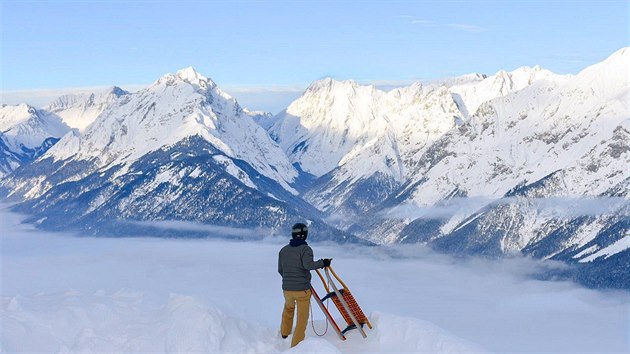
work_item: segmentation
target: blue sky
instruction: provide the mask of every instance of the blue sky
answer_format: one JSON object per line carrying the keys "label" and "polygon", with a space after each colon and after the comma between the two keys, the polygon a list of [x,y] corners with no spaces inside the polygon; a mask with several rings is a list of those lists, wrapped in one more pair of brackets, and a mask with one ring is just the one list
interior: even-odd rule
{"label": "blue sky", "polygon": [[115,85],[135,87],[153,82],[162,75],[191,65],[226,89],[263,109],[278,110],[281,91],[295,96],[312,81],[326,76],[375,83],[401,83],[478,72],[491,74],[501,69],[511,70],[523,65],[532,66],[538,64],[557,73],[575,73],[629,44],[629,1],[290,1],[286,0],[266,1],[27,1],[2,0],[2,93],[39,89],[59,89]]}

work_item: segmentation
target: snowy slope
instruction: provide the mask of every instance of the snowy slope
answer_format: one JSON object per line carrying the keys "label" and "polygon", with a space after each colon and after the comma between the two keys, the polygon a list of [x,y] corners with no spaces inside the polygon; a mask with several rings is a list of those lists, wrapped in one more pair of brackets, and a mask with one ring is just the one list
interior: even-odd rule
{"label": "snowy slope", "polygon": [[523,89],[538,81],[561,82],[570,77],[555,74],[538,66],[532,68],[528,67],[522,67],[510,72],[503,70],[480,81],[470,80],[467,82],[464,80],[449,82],[449,89],[462,104],[460,108],[464,112],[466,116],[470,116],[474,114],[482,103],[489,101],[495,98],[505,96],[509,94]]}
{"label": "snowy slope", "polygon": [[587,69],[575,77],[560,84],[542,81],[516,93],[490,101],[480,107],[469,123],[452,130],[439,141],[440,149],[434,152],[440,156],[427,154],[421,158],[408,183],[398,194],[409,195],[408,199],[423,205],[434,204],[456,189],[465,192],[467,196],[501,197],[516,185],[535,182],[557,170],[565,170],[569,175],[559,196],[597,196],[628,177],[626,168],[630,157],[626,150],[628,110],[627,94],[629,89],[626,81],[620,78],[627,77],[628,55],[623,51],[615,54],[598,66]]}
{"label": "snowy slope", "polygon": [[[592,253],[616,243],[627,234],[629,227],[628,195],[627,190],[630,161],[630,140],[628,96],[628,70],[630,59],[627,49],[621,49],[603,62],[586,69],[577,75],[557,82],[541,80],[524,89],[482,104],[469,122],[446,134],[420,158],[412,176],[393,198],[383,204],[384,208],[400,205],[412,205],[425,208],[440,205],[454,196],[500,201],[491,203],[477,211],[461,209],[445,218],[407,217],[392,224],[375,225],[371,235],[381,235],[383,240],[421,240],[448,251],[499,255],[523,251],[534,256],[569,261],[582,259]],[[588,204],[600,207],[586,208]],[[619,253],[624,249],[614,247]]]}
{"label": "snowy slope", "polygon": [[[370,209],[377,200],[382,200],[407,177],[406,170],[423,148],[453,127],[459,118],[459,112],[453,99],[445,87],[433,87],[417,84],[388,92],[381,91],[372,86],[363,86],[351,81],[338,82],[329,78],[313,83],[302,96],[276,117],[276,124],[269,129],[270,134],[284,149],[290,159],[306,172],[318,178],[305,197],[317,207],[328,212],[352,214]],[[374,191],[370,196],[352,191],[366,189]]]}
{"label": "snowy slope", "polygon": [[68,126],[57,118],[48,116],[34,108],[24,104],[13,106],[5,105],[0,108],[0,129],[3,138],[9,147],[16,151],[25,148],[33,149],[40,146],[45,139],[52,137],[61,137],[69,130]]}
{"label": "snowy slope", "polygon": [[60,97],[44,108],[44,111],[56,115],[67,125],[72,128],[75,128],[82,132],[110,105],[116,100],[122,96],[129,93],[115,86],[102,91],[87,94],[69,95],[65,95]]}
{"label": "snowy slope", "polygon": [[515,92],[540,81],[561,82],[567,78],[554,74],[539,67],[529,68],[524,67],[510,72],[501,71],[490,77],[478,74],[472,74],[424,84],[419,83],[385,92],[370,86],[363,86],[351,81],[336,81],[330,78],[314,82],[302,96],[292,103],[286,110],[275,117],[275,124],[269,128],[270,135],[281,145],[292,162],[298,165],[301,169],[317,178],[305,195],[306,199],[321,210],[347,218],[366,212],[385,199],[411,177],[409,172],[416,170],[420,158],[432,144],[445,134],[470,119],[470,111],[475,112],[481,103]]}
{"label": "snowy slope", "polygon": [[23,164],[31,161],[43,153],[62,136],[71,129],[57,117],[48,115],[30,106],[23,104],[14,106],[4,105],[0,108],[0,177],[4,176]]}
{"label": "snowy slope", "polygon": [[[92,295],[70,292],[63,294],[47,295],[29,298],[3,298],[2,311],[4,319],[3,350],[15,353],[45,352],[82,353],[101,353],[105,352],[128,353],[148,352],[155,353],[312,353],[337,353],[373,351],[384,353],[484,353],[478,346],[461,339],[426,321],[382,313],[372,313],[373,322],[377,329],[371,332],[368,340],[352,337],[349,343],[343,343],[330,335],[318,339],[309,327],[309,337],[294,349],[288,348],[289,342],[280,338],[276,329],[230,315],[218,308],[209,306],[194,297],[173,294],[163,306],[149,306],[143,300],[143,294],[121,291],[114,294],[107,294],[102,291]],[[23,328],[34,327],[28,334],[23,333]],[[318,321],[317,327],[325,327],[324,321]]]}
{"label": "snowy slope", "polygon": [[377,108],[382,92],[371,86],[362,86],[352,81],[337,81],[327,78],[311,84],[304,94],[290,105],[286,110],[279,114],[278,121],[269,132],[289,156],[292,162],[299,163],[302,170],[319,177],[335,168],[346,154],[352,150],[357,144],[378,136],[387,128],[389,123],[381,117],[375,117],[374,112]]}

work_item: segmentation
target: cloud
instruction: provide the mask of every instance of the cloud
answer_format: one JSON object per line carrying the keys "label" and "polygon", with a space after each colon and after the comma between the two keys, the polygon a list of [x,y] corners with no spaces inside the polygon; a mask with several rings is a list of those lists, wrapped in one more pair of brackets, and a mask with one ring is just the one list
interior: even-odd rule
{"label": "cloud", "polygon": [[386,210],[380,213],[383,218],[400,219],[416,219],[420,218],[427,219],[449,219],[455,215],[460,214],[469,215],[475,212],[496,200],[494,199],[479,197],[471,198],[453,198],[436,204],[431,206],[423,206],[413,203],[403,204]]}
{"label": "cloud", "polygon": [[413,203],[404,204],[385,210],[380,213],[383,218],[400,219],[437,219],[446,220],[456,215],[470,215],[487,206],[494,206],[518,203],[522,209],[527,208],[541,215],[553,218],[572,218],[584,216],[596,216],[617,213],[627,214],[630,209],[630,200],[619,197],[561,197],[539,198],[519,198],[513,197],[498,199],[483,197],[473,197],[471,198],[454,198],[429,206],[424,206]]}
{"label": "cloud", "polygon": [[125,221],[126,223],[149,228],[155,228],[170,231],[185,231],[206,233],[210,236],[214,236],[226,238],[253,239],[260,239],[273,234],[273,230],[261,228],[240,228],[206,224],[189,221],[167,220],[161,220],[157,221]]}
{"label": "cloud", "polygon": [[585,216],[596,216],[614,213],[628,213],[630,205],[630,200],[619,197],[583,197],[579,198],[569,197],[553,197],[549,198],[541,198],[529,199],[532,205],[539,213],[548,215],[553,217],[566,218]]}
{"label": "cloud", "polygon": [[414,25],[421,25],[426,27],[433,26],[448,27],[467,32],[472,33],[479,33],[484,32],[489,30],[488,28],[477,25],[472,24],[456,23],[451,23],[447,24],[441,23],[431,20],[419,18],[409,15],[400,15],[399,18],[404,20],[404,21]]}
{"label": "cloud", "polygon": [[455,23],[456,24],[449,24],[446,26],[453,28],[467,32],[474,33],[479,33],[484,32],[489,30],[487,28],[476,25]]}
{"label": "cloud", "polygon": [[261,111],[270,112],[274,114],[278,113],[290,105],[293,101],[301,96],[305,88],[291,87],[274,87],[270,88],[250,86],[248,87],[228,87],[223,90],[236,99],[242,107],[245,107],[252,111]]}
{"label": "cloud", "polygon": [[238,93],[282,93],[289,92],[296,93],[294,92],[300,93],[304,92],[306,88],[304,85],[274,85],[270,86],[250,85],[244,85],[240,86],[236,85],[227,85],[222,87],[222,89],[229,92]]}
{"label": "cloud", "polygon": [[427,20],[415,19],[410,22],[413,24],[419,24],[428,25],[433,24],[436,22],[429,20]]}
{"label": "cloud", "polygon": [[[36,345],[48,344],[41,351],[62,343],[50,339],[63,333],[71,348],[95,350],[94,343],[108,349],[120,344],[137,343],[136,351],[168,351],[162,340],[170,325],[199,328],[183,337],[183,344],[204,343],[217,338],[212,330],[218,326],[207,318],[223,311],[238,327],[251,321],[264,331],[245,339],[252,340],[259,334],[274,333],[282,306],[281,280],[276,271],[280,243],[207,239],[111,238],[77,237],[73,234],[47,233],[19,223],[22,217],[8,212],[0,203],[0,229],[2,269],[3,331],[3,348],[12,348],[17,340]],[[331,257],[336,271],[351,288],[355,297],[368,316],[378,313],[391,313],[430,322],[462,338],[476,343],[496,353],[544,353],[555,352],[576,353],[627,352],[627,328],[630,304],[627,291],[604,291],[587,289],[568,281],[544,281],[536,279],[536,275],[565,268],[562,263],[517,257],[496,260],[471,257],[455,257],[439,254],[422,245],[397,245],[389,247],[369,247],[347,244],[314,244],[315,257]],[[317,329],[324,326],[322,313],[314,308],[313,317]],[[376,327],[368,335],[377,338],[392,327]],[[414,342],[416,332],[405,336],[405,331],[397,331],[403,342]],[[347,344],[364,345],[358,352],[370,351],[369,342],[349,340]],[[315,274],[312,282],[318,291],[323,287]],[[57,330],[52,326],[61,320],[66,325]],[[398,347],[389,345],[390,352],[402,352]],[[23,346],[19,350],[26,352],[31,347]],[[134,335],[142,334],[140,343]],[[208,313],[208,308],[221,310]]]}

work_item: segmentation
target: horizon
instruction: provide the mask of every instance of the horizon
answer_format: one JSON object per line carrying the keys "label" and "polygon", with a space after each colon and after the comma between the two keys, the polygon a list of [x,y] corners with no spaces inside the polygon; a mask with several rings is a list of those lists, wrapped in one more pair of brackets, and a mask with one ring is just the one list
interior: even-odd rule
{"label": "horizon", "polygon": [[474,73],[492,74],[499,71],[538,65],[557,74],[575,74],[589,65],[599,62],[621,48],[628,46],[628,2],[623,0],[577,1],[558,0],[543,2],[478,0],[470,1],[412,2],[403,0],[387,1],[304,1],[262,0],[203,2],[194,0],[161,2],[108,0],[84,3],[69,0],[46,2],[6,0],[1,3],[2,50],[1,103],[14,104],[20,100],[38,107],[66,92],[73,93],[116,85],[131,91],[149,85],[162,75],[190,66],[209,77],[248,108],[276,113],[297,97],[311,82],[325,77],[381,86],[399,86]]}
{"label": "horizon", "polygon": [[[455,76],[447,76],[423,80],[373,81],[362,81],[351,78],[339,78],[328,76],[317,78],[302,86],[297,85],[247,86],[224,86],[214,80],[212,76],[198,70],[192,66],[186,66],[174,71],[162,74],[150,83],[121,85],[115,84],[87,87],[47,88],[38,88],[12,91],[0,90],[0,105],[11,105],[26,104],[39,109],[44,107],[64,95],[71,95],[88,94],[106,90],[113,87],[119,87],[131,93],[135,93],[152,85],[160,78],[166,75],[175,73],[190,68],[216,83],[220,89],[236,99],[241,106],[251,111],[259,111],[271,113],[275,115],[286,109],[289,104],[301,96],[308,87],[315,82],[329,78],[338,81],[353,81],[360,85],[374,85],[378,90],[387,91],[412,85],[416,83],[427,84],[432,82],[478,74],[490,77],[501,71],[513,72],[518,69],[540,67],[544,70],[550,70],[538,64],[530,66],[523,65],[508,69],[504,68],[492,73],[475,71]],[[625,46],[612,52],[600,61],[589,63],[575,73],[564,73],[552,72],[558,75],[576,75],[588,67],[600,63],[621,50],[630,48],[630,46]],[[273,109],[261,109],[260,105],[265,106]]]}

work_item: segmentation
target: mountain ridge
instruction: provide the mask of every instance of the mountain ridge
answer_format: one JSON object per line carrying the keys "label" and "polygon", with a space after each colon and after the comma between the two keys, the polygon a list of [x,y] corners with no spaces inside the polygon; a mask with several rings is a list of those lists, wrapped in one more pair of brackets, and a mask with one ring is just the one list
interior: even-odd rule
{"label": "mountain ridge", "polygon": [[[105,228],[109,220],[119,214],[130,220],[194,220],[228,226],[284,228],[294,221],[308,219],[326,232],[330,240],[352,240],[355,235],[377,244],[422,242],[444,252],[498,256],[520,253],[534,257],[560,260],[577,267],[574,277],[592,286],[630,286],[617,279],[606,281],[604,264],[613,264],[616,274],[624,275],[623,261],[630,253],[622,240],[630,235],[630,213],[627,205],[630,157],[630,115],[627,107],[629,54],[626,47],[575,75],[556,75],[538,66],[498,72],[491,76],[474,74],[434,83],[418,83],[386,91],[350,80],[338,81],[330,78],[314,81],[302,95],[276,116],[244,109],[210,79],[189,67],[161,77],[146,89],[133,93],[107,89],[101,111],[84,129],[72,129],[49,149],[21,166],[0,181],[1,193],[33,213],[31,220],[46,228],[64,227],[49,215],[62,216],[65,210],[75,209],[71,217],[75,226]],[[589,198],[620,198],[622,204],[591,215],[553,214],[554,202],[564,209]],[[98,101],[96,95],[76,102]],[[64,107],[75,107],[71,98]],[[580,203],[573,209],[586,210]]]}

